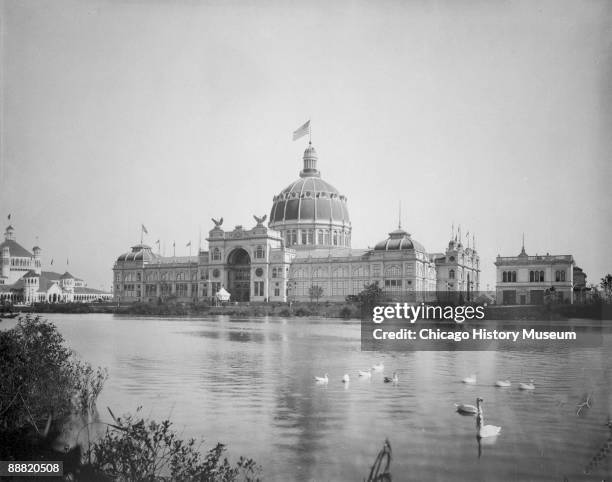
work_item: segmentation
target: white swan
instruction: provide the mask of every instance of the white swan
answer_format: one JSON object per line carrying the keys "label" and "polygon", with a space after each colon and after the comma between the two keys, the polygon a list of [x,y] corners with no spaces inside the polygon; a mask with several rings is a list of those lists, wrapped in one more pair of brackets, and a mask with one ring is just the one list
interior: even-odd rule
{"label": "white swan", "polygon": [[370,378],[371,378],[371,373],[372,369],[370,369],[366,371],[359,371],[359,377]]}
{"label": "white swan", "polygon": [[471,415],[477,414],[478,410],[476,406],[468,404],[461,404],[455,403],[456,411],[462,414],[473,414]]}
{"label": "white swan", "polygon": [[384,377],[384,382],[387,383],[397,383],[399,382],[399,378],[397,372],[394,371],[392,377]]}
{"label": "white swan", "polygon": [[477,436],[480,438],[493,437],[498,435],[501,431],[501,427],[490,425],[484,425],[484,418],[482,406],[483,399],[479,397],[477,400],[477,415],[476,420],[477,432]]}
{"label": "white swan", "polygon": [[381,361],[381,363],[376,364],[372,366],[372,370],[375,371],[379,371],[379,372],[384,370],[384,365]]}
{"label": "white swan", "polygon": [[345,374],[342,379],[342,383],[348,383],[350,382],[350,378],[348,374]]}
{"label": "white swan", "polygon": [[510,387],[511,385],[511,384],[510,380],[497,380],[495,384],[496,387]]}
{"label": "white swan", "polygon": [[534,390],[535,388],[534,382],[532,378],[531,380],[530,378],[529,383],[519,383],[519,389],[522,390]]}
{"label": "white swan", "polygon": [[326,372],[325,375],[323,377],[319,377],[315,376],[314,379],[317,383],[328,383],[329,380],[328,375]]}
{"label": "white swan", "polygon": [[477,380],[476,375],[474,374],[471,375],[463,379],[462,382],[468,384],[475,384]]}

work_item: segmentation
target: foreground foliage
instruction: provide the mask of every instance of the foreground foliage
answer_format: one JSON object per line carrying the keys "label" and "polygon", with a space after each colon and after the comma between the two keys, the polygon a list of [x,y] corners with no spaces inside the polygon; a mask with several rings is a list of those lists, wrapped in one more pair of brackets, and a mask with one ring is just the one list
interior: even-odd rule
{"label": "foreground foliage", "polygon": [[17,325],[9,330],[0,331],[0,423],[0,432],[11,432],[32,428],[37,434],[46,435],[52,422],[75,413],[82,414],[91,411],[107,377],[107,371],[100,368],[94,370],[90,365],[77,359],[71,350],[65,346],[63,338],[54,325],[38,316],[27,316],[18,321]]}
{"label": "foreground foliage", "polygon": [[151,482],[177,480],[226,482],[239,480],[252,481],[259,480],[256,476],[260,469],[253,460],[241,457],[234,466],[223,456],[226,447],[219,443],[204,456],[200,453],[200,446],[195,439],[181,440],[172,429],[172,423],[167,420],[160,422],[145,419],[137,416],[115,417],[109,409],[114,421],[103,437],[94,444],[88,454],[92,468],[116,481],[143,481]]}

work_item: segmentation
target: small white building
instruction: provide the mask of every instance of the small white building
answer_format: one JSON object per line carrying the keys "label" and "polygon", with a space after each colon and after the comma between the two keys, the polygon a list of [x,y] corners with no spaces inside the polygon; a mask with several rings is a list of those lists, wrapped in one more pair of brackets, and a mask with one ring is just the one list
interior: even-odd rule
{"label": "small white building", "polygon": [[495,262],[496,270],[496,296],[498,304],[512,305],[543,304],[548,301],[560,303],[573,303],[573,278],[575,262],[572,255],[540,255],[528,256],[523,245],[521,252],[518,256],[504,257],[498,255]]}
{"label": "small white building", "polygon": [[74,277],[67,271],[63,274],[55,272],[42,270],[41,248],[37,246],[33,247],[31,253],[15,240],[15,229],[11,226],[7,226],[5,233],[5,240],[0,245],[0,303],[22,303],[27,304],[43,302],[51,303],[66,302],[88,302],[100,300],[111,300],[113,294],[89,288],[83,280]]}

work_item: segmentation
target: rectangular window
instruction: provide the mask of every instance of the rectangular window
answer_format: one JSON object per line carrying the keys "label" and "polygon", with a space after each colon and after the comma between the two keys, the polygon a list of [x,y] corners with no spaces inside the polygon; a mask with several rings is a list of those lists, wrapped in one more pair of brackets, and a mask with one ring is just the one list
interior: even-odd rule
{"label": "rectangular window", "polygon": [[255,281],[254,284],[254,296],[264,296],[264,282],[262,281]]}
{"label": "rectangular window", "polygon": [[301,232],[301,243],[302,245],[306,245],[307,243],[307,230],[302,229]]}
{"label": "rectangular window", "polygon": [[278,297],[279,295],[280,297],[280,290],[279,288],[275,288],[274,291],[274,296]]}
{"label": "rectangular window", "polygon": [[188,295],[188,285],[185,283],[177,283],[176,288],[176,293],[178,297],[187,297]]}
{"label": "rectangular window", "polygon": [[314,230],[311,229],[307,231],[307,244],[311,245],[314,244]]}

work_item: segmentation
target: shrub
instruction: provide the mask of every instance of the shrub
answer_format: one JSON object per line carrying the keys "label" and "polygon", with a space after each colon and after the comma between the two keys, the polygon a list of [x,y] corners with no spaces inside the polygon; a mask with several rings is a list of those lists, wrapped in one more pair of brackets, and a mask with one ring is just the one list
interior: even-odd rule
{"label": "shrub", "polygon": [[349,319],[353,317],[355,317],[355,313],[351,306],[346,305],[345,304],[340,311],[340,316],[345,319]]}
{"label": "shrub", "polygon": [[109,410],[114,421],[109,427],[105,435],[93,445],[88,454],[93,469],[116,481],[162,481],[179,480],[202,481],[234,481],[240,478],[247,481],[259,480],[256,476],[260,469],[253,460],[241,457],[235,465],[231,465],[223,455],[225,448],[223,444],[218,444],[203,456],[195,439],[181,440],[173,430],[171,422],[167,420],[158,422],[128,415],[124,418],[116,417]]}
{"label": "shrub", "polygon": [[295,311],[295,315],[299,317],[310,316],[312,315],[312,313],[308,308],[300,306]]}
{"label": "shrub", "polygon": [[7,432],[20,430],[27,426],[33,427],[38,434],[43,432],[46,421],[59,419],[73,413],[83,413],[92,407],[101,390],[107,375],[106,371],[100,368],[94,370],[91,366],[76,359],[71,350],[64,345],[64,339],[53,324],[43,320],[40,316],[33,317],[29,315],[20,319],[14,328],[0,332],[0,417],[2,425],[0,430]]}

